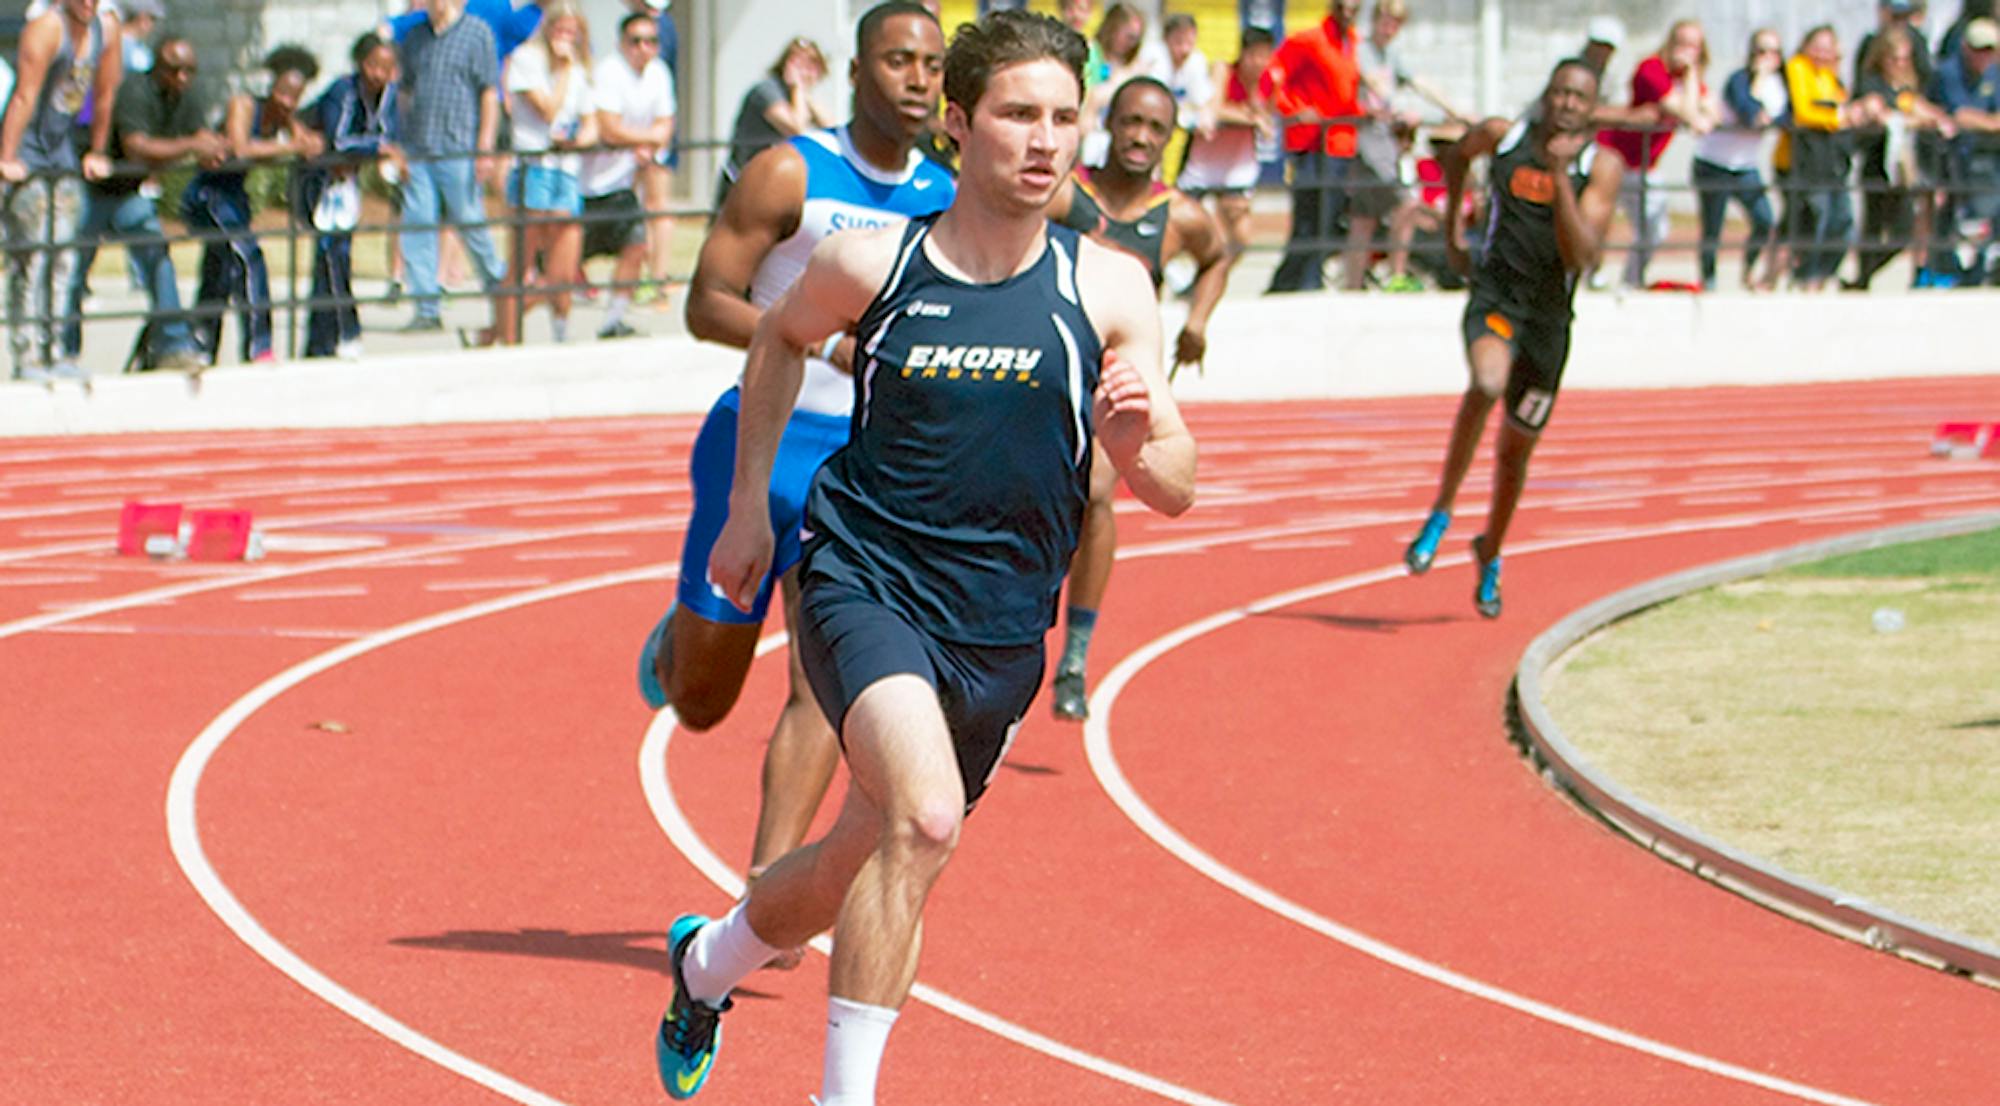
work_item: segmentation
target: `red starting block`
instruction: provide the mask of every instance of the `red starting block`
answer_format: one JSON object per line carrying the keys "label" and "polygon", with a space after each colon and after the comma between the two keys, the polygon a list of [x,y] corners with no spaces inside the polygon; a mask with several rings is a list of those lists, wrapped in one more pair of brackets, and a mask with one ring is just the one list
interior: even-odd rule
{"label": "red starting block", "polygon": [[248,510],[195,510],[190,513],[190,528],[186,551],[188,559],[202,561],[243,561],[251,545],[252,517]]}
{"label": "red starting block", "polygon": [[163,535],[171,541],[177,541],[183,506],[179,503],[148,503],[133,500],[124,502],[121,510],[116,548],[120,555],[143,555],[146,551],[146,542],[149,537]]}
{"label": "red starting block", "polygon": [[1930,448],[1932,455],[1958,457],[1990,456],[1996,438],[1993,425],[1976,422],[1947,422],[1939,424],[1934,433]]}
{"label": "red starting block", "polygon": [[2000,423],[1989,424],[1986,430],[1986,437],[1979,453],[1980,458],[1989,460],[2000,459]]}

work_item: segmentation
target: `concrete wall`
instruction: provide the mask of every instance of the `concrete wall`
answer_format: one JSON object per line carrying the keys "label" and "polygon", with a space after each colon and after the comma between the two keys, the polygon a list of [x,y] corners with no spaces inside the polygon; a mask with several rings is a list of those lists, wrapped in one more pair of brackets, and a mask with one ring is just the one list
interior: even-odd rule
{"label": "concrete wall", "polygon": [[[360,364],[316,362],[271,369],[230,367],[209,372],[198,394],[177,373],[101,378],[93,396],[31,384],[0,383],[0,436],[214,428],[367,425],[699,412],[737,377],[740,352],[683,338],[660,338],[590,346],[588,357],[552,357],[548,345],[477,353],[372,358]],[[1907,376],[1991,374],[2000,382],[1992,334],[2000,293],[1978,292],[1872,298],[1653,294],[1583,297],[1564,389],[1724,386]],[[1214,401],[1457,393],[1466,385],[1460,330],[1463,295],[1394,296],[1321,295],[1228,299],[1216,314],[1209,337],[1213,357],[1205,375],[1182,374],[1175,391],[1182,399]]]}

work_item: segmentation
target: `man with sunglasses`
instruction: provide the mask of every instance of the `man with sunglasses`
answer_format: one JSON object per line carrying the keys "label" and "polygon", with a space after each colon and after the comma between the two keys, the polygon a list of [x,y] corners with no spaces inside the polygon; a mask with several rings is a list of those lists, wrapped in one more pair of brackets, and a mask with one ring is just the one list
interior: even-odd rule
{"label": "man with sunglasses", "polygon": [[659,56],[660,38],[652,15],[634,12],[621,20],[618,50],[597,63],[592,74],[592,93],[601,144],[614,148],[585,155],[580,176],[583,195],[584,257],[611,256],[617,258],[606,320],[599,332],[599,339],[627,338],[638,332],[624,321],[645,259],[647,244],[644,207],[634,188],[641,167],[672,142],[677,105],[671,80]]}
{"label": "man with sunglasses", "polygon": [[[204,363],[182,309],[172,259],[166,247],[153,200],[140,190],[149,173],[189,159],[205,170],[216,168],[230,156],[229,143],[212,126],[222,106],[196,85],[197,56],[188,39],[175,37],[160,43],[150,72],[122,83],[116,99],[108,150],[115,165],[136,167],[88,184],[89,196],[78,232],[79,246],[94,255],[97,242],[109,236],[122,242],[150,302],[153,318],[145,366],[197,371]],[[72,281],[68,290],[70,308],[60,341],[66,357],[74,359],[81,350],[80,308],[83,289],[80,281]]]}

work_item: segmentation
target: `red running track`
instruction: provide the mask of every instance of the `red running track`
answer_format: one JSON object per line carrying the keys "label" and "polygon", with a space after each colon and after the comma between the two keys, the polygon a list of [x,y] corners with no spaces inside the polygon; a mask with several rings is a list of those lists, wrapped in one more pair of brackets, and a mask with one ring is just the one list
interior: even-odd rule
{"label": "red running track", "polygon": [[[1504,739],[1501,705],[1514,662],[1533,635],[1588,600],[1679,568],[1862,528],[2000,509],[2000,469],[1926,455],[1935,422],[1991,412],[1996,381],[1964,378],[1758,389],[1570,394],[1541,453],[1508,556],[1505,619],[1474,617],[1462,542],[1478,530],[1483,464],[1437,570],[1411,581],[1397,559],[1429,496],[1452,404],[1447,398],[1196,407],[1203,501],[1181,521],[1125,513],[1121,564],[1094,651],[1097,720],[1086,732],[1035,713],[932,902],[922,984],[891,1042],[883,1100],[913,1103],[1774,1103],[1987,1104],[2000,1084],[2000,995],[1798,926],[1647,857],[1544,789]],[[5,1093],[14,1102],[633,1102],[657,1097],[648,1038],[666,993],[661,931],[674,912],[719,909],[749,844],[761,747],[784,675],[776,657],[757,666],[744,706],[710,736],[653,729],[631,686],[634,648],[662,606],[685,512],[684,458],[696,421],[670,420],[0,442],[0,731],[6,734]],[[817,1083],[825,968],[817,957],[796,973],[752,978],[705,1102],[802,1102]],[[255,508],[272,552],[256,565],[201,566],[116,558],[109,550],[118,503],[133,496]]]}

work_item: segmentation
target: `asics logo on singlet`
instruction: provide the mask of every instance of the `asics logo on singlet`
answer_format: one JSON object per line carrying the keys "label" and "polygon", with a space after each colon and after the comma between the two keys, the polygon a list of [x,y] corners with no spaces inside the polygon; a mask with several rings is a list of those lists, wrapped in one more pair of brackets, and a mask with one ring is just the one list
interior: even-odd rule
{"label": "asics logo on singlet", "polygon": [[952,313],[952,305],[941,303],[932,303],[914,299],[904,310],[905,317],[949,318]]}
{"label": "asics logo on singlet", "polygon": [[977,345],[932,345],[918,344],[911,347],[901,373],[906,377],[959,379],[963,375],[975,380],[1013,381],[1038,386],[1031,374],[1042,358],[1044,351],[1035,348]]}

